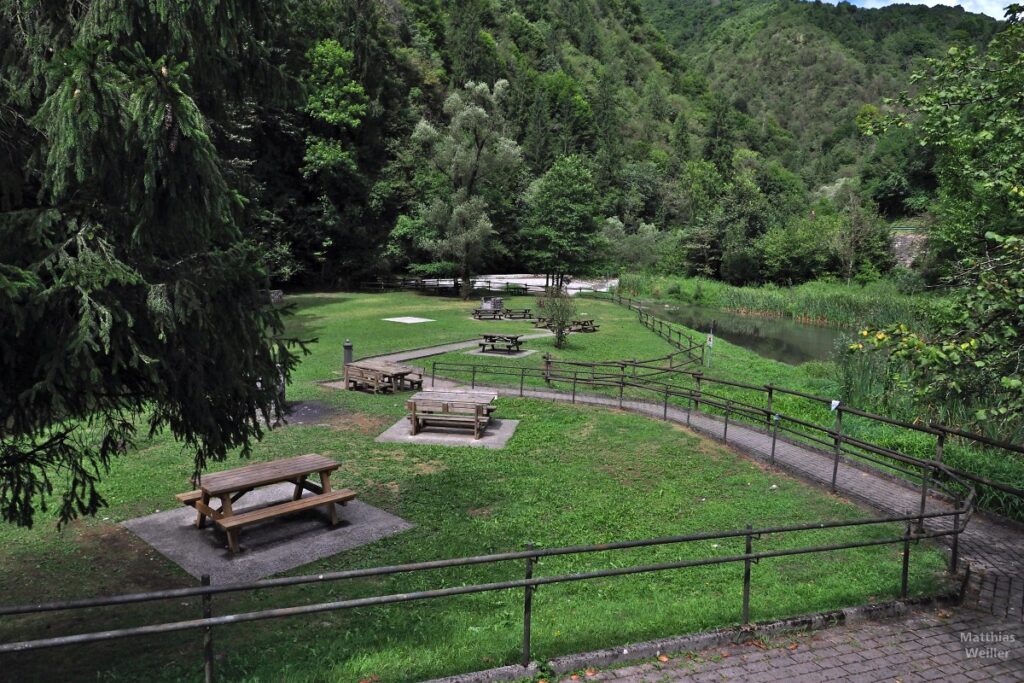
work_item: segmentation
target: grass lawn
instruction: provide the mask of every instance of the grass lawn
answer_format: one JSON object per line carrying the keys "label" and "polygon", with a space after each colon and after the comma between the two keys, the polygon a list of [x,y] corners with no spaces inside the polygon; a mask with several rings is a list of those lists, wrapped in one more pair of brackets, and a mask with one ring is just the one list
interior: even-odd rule
{"label": "grass lawn", "polygon": [[[294,570],[298,574],[521,549],[524,543],[555,546],[833,519],[853,519],[872,513],[759,466],[725,448],[668,424],[616,411],[520,399],[500,399],[499,416],[522,421],[506,450],[379,444],[372,439],[403,414],[402,398],[336,391],[315,384],[340,368],[341,342],[352,338],[359,356],[471,338],[483,329],[533,330],[529,324],[476,322],[468,317],[472,304],[407,294],[337,295],[295,296],[297,329],[320,340],[301,366],[289,398],[322,401],[335,411],[322,425],[275,429],[256,447],[254,457],[265,460],[311,452],[325,453],[343,464],[334,481],[359,491],[361,499],[411,521],[415,529]],[[521,636],[521,593],[507,591],[217,628],[218,675],[224,680],[271,681],[362,680],[411,681],[515,662]],[[47,512],[32,530],[0,527],[0,601],[6,604],[196,584],[194,580],[116,524],[120,521],[174,505],[173,494],[186,489],[191,457],[165,435],[158,435],[115,464],[103,486],[111,506],[95,519],[76,522],[58,535]],[[725,565],[539,588],[534,601],[534,658],[539,658],[739,622],[742,565]],[[753,567],[752,618],[759,620],[891,598],[899,591],[900,548],[887,546],[768,560]],[[116,642],[5,658],[3,671],[14,680],[195,680],[201,667],[201,635],[189,632],[160,638]],[[259,596],[241,594],[215,598],[215,614],[522,577],[518,562],[276,590]],[[1,621],[3,641],[198,616],[197,600]],[[667,353],[669,346],[633,321],[633,314],[612,304],[586,301],[579,308],[599,320],[601,333],[574,336],[566,353],[580,358],[651,357]],[[539,563],[536,576],[740,552],[742,540],[549,559]],[[901,534],[890,526],[764,538],[754,543],[758,550]],[[913,550],[910,585],[914,594],[932,593],[942,583],[943,555],[926,544]],[[378,320],[403,314],[432,318],[436,323],[402,325]],[[547,339],[528,342],[528,348],[544,348]],[[238,466],[236,458],[217,468]]]}

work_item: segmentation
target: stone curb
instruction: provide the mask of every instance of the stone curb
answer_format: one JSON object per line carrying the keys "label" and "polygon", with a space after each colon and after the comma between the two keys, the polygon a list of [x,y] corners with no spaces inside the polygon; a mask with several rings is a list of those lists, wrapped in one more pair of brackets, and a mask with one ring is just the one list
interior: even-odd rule
{"label": "stone curb", "polygon": [[[958,595],[952,594],[935,597],[892,601],[875,605],[864,605],[806,615],[770,622],[763,622],[743,627],[733,627],[661,639],[554,658],[546,663],[544,670],[557,674],[564,674],[592,667],[605,668],[654,658],[662,654],[674,654],[697,651],[750,641],[759,638],[788,632],[806,630],[820,630],[843,625],[853,625],[870,621],[905,618],[915,608],[958,603]],[[513,665],[427,681],[426,683],[493,683],[517,681],[534,677],[542,669],[536,661],[527,666]]]}
{"label": "stone curb", "polygon": [[537,662],[531,662],[528,666],[516,665],[505,666],[477,672],[456,675],[444,678],[431,680],[427,683],[497,683],[514,681],[533,678],[541,670]]}

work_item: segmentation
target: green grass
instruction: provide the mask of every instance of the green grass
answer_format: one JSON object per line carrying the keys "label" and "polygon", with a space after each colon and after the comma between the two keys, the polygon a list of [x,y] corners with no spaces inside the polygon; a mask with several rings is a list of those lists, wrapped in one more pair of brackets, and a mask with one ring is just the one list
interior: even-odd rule
{"label": "green grass", "polygon": [[[527,323],[480,323],[467,317],[472,304],[405,294],[298,296],[297,329],[320,340],[302,366],[289,397],[322,400],[338,412],[319,426],[293,426],[270,432],[253,454],[259,461],[318,451],[340,461],[336,482],[357,490],[362,500],[410,520],[415,528],[379,542],[296,569],[297,574],[514,550],[526,543],[555,546],[833,519],[861,518],[872,513],[759,466],[727,449],[667,424],[616,411],[518,399],[500,399],[499,415],[522,422],[508,447],[502,451],[375,443],[374,437],[403,414],[402,398],[336,391],[314,383],[340,368],[341,342],[351,337],[359,355],[471,338],[482,328],[531,329]],[[230,680],[415,680],[515,662],[521,634],[521,591],[331,613],[217,629],[218,675]],[[0,600],[6,604],[195,584],[194,580],[118,526],[117,522],[175,504],[172,495],[186,489],[192,459],[163,434],[116,462],[102,487],[111,505],[96,519],[77,522],[58,535],[47,512],[33,530],[0,527]],[[534,603],[534,658],[539,658],[735,623],[739,620],[742,566],[733,564],[539,588]],[[753,568],[752,619],[761,620],[892,598],[899,589],[899,547],[886,546],[764,561]],[[202,636],[191,633],[138,641],[125,641],[5,658],[5,674],[24,681],[44,677],[70,680],[180,680],[198,677]],[[218,613],[518,578],[524,568],[517,562],[215,598]],[[197,600],[70,614],[2,620],[0,636],[4,641],[199,616]],[[670,350],[666,343],[631,320],[633,314],[608,302],[584,302],[579,307],[603,325],[598,334],[574,335],[563,358],[654,357]],[[737,553],[743,541],[727,541],[544,560],[537,575]],[[888,526],[762,538],[754,543],[757,550],[899,535],[901,528]],[[915,596],[939,589],[944,557],[929,544],[914,548],[910,583]],[[439,321],[420,325],[381,324],[378,318],[413,314]],[[542,350],[548,339],[527,343]],[[238,466],[237,458],[216,468]]]}
{"label": "green grass", "polygon": [[910,295],[901,293],[892,282],[884,280],[865,285],[818,281],[806,283],[792,287],[780,287],[773,285],[739,287],[709,279],[627,274],[620,278],[619,292],[625,296],[671,300],[696,305],[725,309],[743,314],[793,318],[804,322],[850,328],[867,324],[882,325],[901,322],[913,327],[927,327],[933,311],[946,303],[942,297],[922,294]]}

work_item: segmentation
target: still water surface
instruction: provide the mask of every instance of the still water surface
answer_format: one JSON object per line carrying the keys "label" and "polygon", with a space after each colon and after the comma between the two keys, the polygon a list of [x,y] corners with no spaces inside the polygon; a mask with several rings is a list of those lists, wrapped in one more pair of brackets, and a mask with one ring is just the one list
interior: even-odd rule
{"label": "still water surface", "polygon": [[650,310],[662,318],[702,332],[706,335],[714,325],[715,336],[748,349],[764,357],[795,365],[814,360],[829,360],[840,338],[848,334],[845,330],[804,324],[788,318],[765,318],[741,315],[713,308],[659,303],[650,303]]}

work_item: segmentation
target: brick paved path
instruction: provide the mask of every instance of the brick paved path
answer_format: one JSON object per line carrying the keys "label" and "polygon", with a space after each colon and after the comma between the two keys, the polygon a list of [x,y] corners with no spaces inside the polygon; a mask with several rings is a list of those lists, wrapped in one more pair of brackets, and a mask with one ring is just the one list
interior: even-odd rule
{"label": "brick paved path", "polygon": [[[1024,533],[1018,528],[975,514],[960,538],[960,557],[971,566],[971,581],[963,606],[921,611],[903,621],[838,627],[769,644],[763,649],[750,645],[738,645],[662,662],[648,662],[578,678],[582,679],[640,682],[679,681],[841,681],[1024,681]],[[837,492],[891,514],[905,514],[919,510],[920,491],[863,469],[840,463],[837,479]],[[833,456],[779,438],[775,451],[775,465],[819,485],[831,485]],[[725,422],[714,416],[679,408],[626,399],[621,408],[676,423],[721,440]],[[731,421],[726,442],[748,456],[767,461],[771,450],[771,436],[762,430]],[[575,402],[619,408],[618,398],[576,393]],[[569,402],[571,394],[552,390],[525,389],[522,396]],[[451,345],[402,354],[402,360],[425,357],[452,350]],[[979,634],[983,637],[1003,639],[999,642],[962,642],[960,634]],[[926,511],[949,510],[949,506],[939,499],[928,498]],[[518,388],[487,387],[502,395],[519,396]],[[927,523],[930,530],[952,523],[944,519]],[[457,384],[437,379],[436,388],[454,388]]]}

